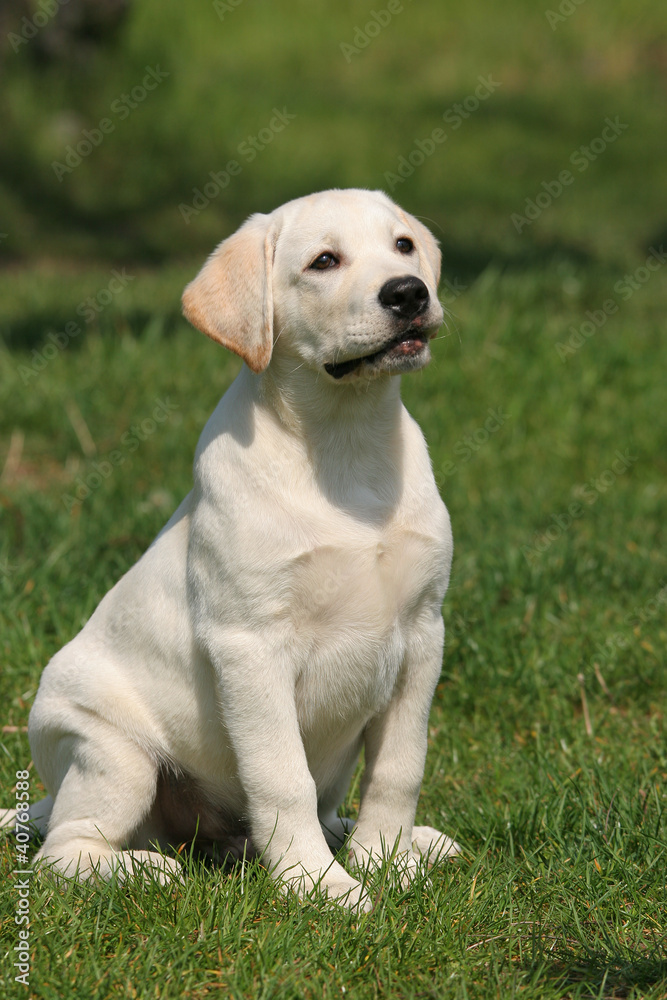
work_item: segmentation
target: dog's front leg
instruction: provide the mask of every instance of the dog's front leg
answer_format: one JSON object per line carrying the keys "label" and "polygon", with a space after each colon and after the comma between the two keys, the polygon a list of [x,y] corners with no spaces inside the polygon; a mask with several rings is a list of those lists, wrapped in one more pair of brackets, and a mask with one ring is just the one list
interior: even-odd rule
{"label": "dog's front leg", "polygon": [[377,864],[385,857],[393,857],[400,869],[402,881],[409,880],[416,872],[420,856],[432,853],[423,836],[427,829],[433,836],[433,856],[426,859],[432,862],[436,854],[457,853],[458,846],[435,830],[413,827],[426,756],[428,719],[432,697],[441,669],[444,632],[442,619],[439,613],[426,632],[420,632],[419,640],[408,648],[394,696],[386,710],[371,720],[365,731],[365,769],[362,781],[359,818],[350,841],[352,860],[358,865]]}
{"label": "dog's front leg", "polygon": [[316,889],[346,906],[363,909],[371,908],[359,882],[350,876],[333,858],[319,824],[316,786],[309,769],[298,723],[293,670],[274,649],[259,648],[256,642],[242,641],[235,656],[227,640],[224,655],[218,661],[224,722],[235,753],[240,781],[246,797],[253,841],[273,874],[303,896]]}

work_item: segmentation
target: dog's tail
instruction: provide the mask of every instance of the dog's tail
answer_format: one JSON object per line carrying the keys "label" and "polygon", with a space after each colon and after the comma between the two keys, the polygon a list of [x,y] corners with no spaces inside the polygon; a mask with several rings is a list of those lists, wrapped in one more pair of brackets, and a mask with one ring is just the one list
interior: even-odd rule
{"label": "dog's tail", "polygon": [[7,834],[13,831],[18,821],[28,827],[32,837],[38,835],[42,836],[46,833],[53,806],[53,800],[51,796],[47,797],[29,806],[27,823],[25,823],[24,810],[21,810],[21,819],[17,820],[18,810],[14,808],[5,810],[0,809],[0,834]]}

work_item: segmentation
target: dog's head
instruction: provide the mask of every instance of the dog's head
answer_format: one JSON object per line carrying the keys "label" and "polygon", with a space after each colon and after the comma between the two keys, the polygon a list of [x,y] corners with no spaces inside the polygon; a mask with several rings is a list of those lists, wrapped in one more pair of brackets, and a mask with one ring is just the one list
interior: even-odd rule
{"label": "dog's head", "polygon": [[429,343],[444,319],[437,295],[441,256],[435,238],[421,222],[404,212],[382,192],[352,189],[327,191],[292,201],[268,215],[253,215],[234,235],[223,241],[183,293],[184,314],[195,327],[240,355],[252,370],[259,373],[269,365],[273,352],[288,355],[338,382],[421,369],[430,359]]}

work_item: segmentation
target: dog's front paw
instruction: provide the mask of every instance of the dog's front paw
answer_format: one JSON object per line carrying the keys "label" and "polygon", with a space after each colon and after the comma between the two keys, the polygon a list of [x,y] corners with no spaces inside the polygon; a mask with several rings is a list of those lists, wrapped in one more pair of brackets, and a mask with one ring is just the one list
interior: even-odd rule
{"label": "dog's front paw", "polygon": [[405,889],[424,871],[446,857],[454,857],[462,851],[459,845],[440,831],[427,826],[415,826],[412,830],[410,847],[406,847],[404,839],[398,839],[391,845],[379,834],[366,839],[356,838],[353,830],[348,844],[350,864],[352,868],[366,870],[380,867],[385,860],[390,861],[397,880],[401,887]]}
{"label": "dog's front paw", "polygon": [[375,838],[363,841],[355,839],[353,834],[349,842],[349,861],[352,868],[365,871],[380,869],[385,861],[390,861],[393,877],[402,889],[406,889],[424,869],[420,854],[400,844],[398,840],[393,844],[388,843],[379,835]]}
{"label": "dog's front paw", "polygon": [[426,826],[414,826],[412,832],[412,846],[415,853],[430,867],[445,858],[453,858],[461,852],[460,845],[439,830]]}
{"label": "dog's front paw", "polygon": [[335,861],[326,869],[308,871],[304,865],[299,864],[274,873],[284,890],[296,892],[300,898],[323,896],[330,901],[359,912],[369,912],[372,908],[372,901],[362,884],[351,876]]}

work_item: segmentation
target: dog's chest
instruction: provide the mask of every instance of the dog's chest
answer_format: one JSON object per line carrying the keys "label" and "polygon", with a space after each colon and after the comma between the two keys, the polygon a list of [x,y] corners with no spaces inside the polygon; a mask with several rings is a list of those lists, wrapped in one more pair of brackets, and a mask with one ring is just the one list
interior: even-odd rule
{"label": "dog's chest", "polygon": [[404,529],[357,542],[322,544],[300,554],[290,565],[290,615],[301,668],[298,693],[303,714],[310,717],[318,708],[344,716],[350,711],[366,714],[381,710],[391,697],[408,643],[417,639],[425,603],[433,604],[441,600],[443,552],[435,537]]}

